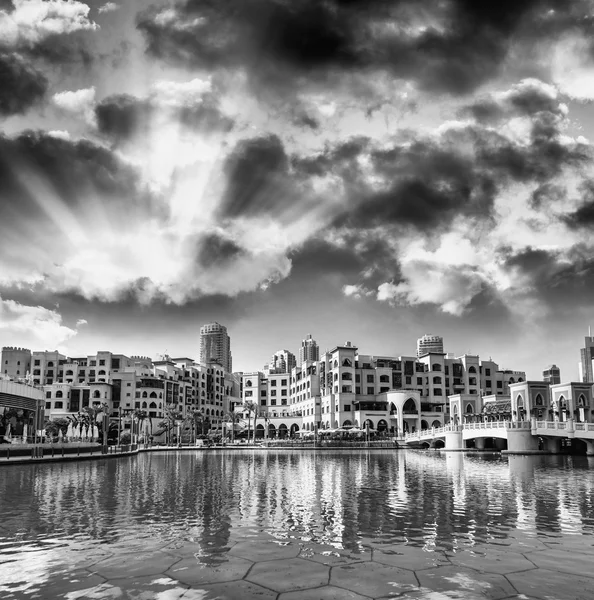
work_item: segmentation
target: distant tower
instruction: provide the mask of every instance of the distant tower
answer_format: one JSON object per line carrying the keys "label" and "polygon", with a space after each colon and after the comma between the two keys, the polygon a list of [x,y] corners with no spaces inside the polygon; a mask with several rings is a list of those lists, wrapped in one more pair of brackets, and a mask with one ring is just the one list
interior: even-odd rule
{"label": "distant tower", "polygon": [[560,369],[554,364],[547,367],[543,372],[543,381],[551,385],[560,384],[561,380]]}
{"label": "distant tower", "polygon": [[308,333],[306,339],[302,340],[301,346],[299,352],[299,367],[307,360],[315,361],[319,361],[319,348],[315,340],[312,339],[312,335]]}
{"label": "distant tower", "polygon": [[443,353],[443,338],[440,336],[426,334],[417,340],[417,357],[419,357],[430,352]]}
{"label": "distant tower", "polygon": [[216,322],[203,325],[200,330],[200,364],[206,364],[213,360],[219,363],[226,372],[232,373],[232,360],[230,339],[226,327]]}
{"label": "distant tower", "polygon": [[291,373],[292,369],[296,366],[296,359],[294,354],[287,350],[278,350],[272,357],[268,367],[269,372],[274,373]]}
{"label": "distant tower", "polygon": [[579,376],[582,382],[588,382],[586,383],[594,382],[593,372],[594,350],[594,337],[591,336],[591,330],[589,327],[589,335],[585,339],[584,348],[580,349]]}

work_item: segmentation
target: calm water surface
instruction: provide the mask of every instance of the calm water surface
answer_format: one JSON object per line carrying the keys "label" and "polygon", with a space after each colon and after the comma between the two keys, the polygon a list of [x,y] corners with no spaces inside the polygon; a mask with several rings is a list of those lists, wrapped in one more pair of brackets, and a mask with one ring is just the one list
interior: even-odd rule
{"label": "calm water surface", "polygon": [[[594,458],[545,456],[504,458],[494,455],[432,454],[412,451],[318,452],[245,450],[150,453],[124,459],[5,467],[0,470],[0,599],[59,597],[54,583],[85,568],[113,555],[190,552],[199,565],[225,567],[230,548],[239,542],[251,541],[256,556],[260,544],[299,545],[303,553],[363,555],[374,547],[442,553],[449,557],[471,553],[498,556],[501,550],[523,552],[559,547],[586,555],[594,551]],[[94,597],[126,597],[126,579],[118,583],[118,594],[104,592]],[[61,597],[70,599],[88,597],[65,590]]]}

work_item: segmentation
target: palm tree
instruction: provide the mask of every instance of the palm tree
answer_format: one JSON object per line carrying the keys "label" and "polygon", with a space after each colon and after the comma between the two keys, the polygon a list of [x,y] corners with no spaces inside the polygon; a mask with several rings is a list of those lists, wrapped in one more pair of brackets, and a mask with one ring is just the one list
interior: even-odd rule
{"label": "palm tree", "polygon": [[240,419],[241,418],[239,414],[234,411],[230,411],[229,413],[225,414],[224,419],[225,417],[226,421],[231,423],[232,424],[231,433],[231,439],[232,443],[234,443],[235,435],[235,427],[236,423],[238,423]]}
{"label": "palm tree", "polygon": [[252,401],[245,401],[241,408],[248,413],[248,431],[247,440],[249,444],[250,432],[250,416],[253,411],[254,417],[254,443],[255,441],[255,437],[256,423],[257,413],[258,407],[256,403]]}
{"label": "palm tree", "polygon": [[98,415],[103,413],[108,414],[108,404],[104,402],[103,404],[85,407],[84,406],[83,411],[87,414],[89,420],[89,424],[91,428],[97,426],[99,434],[99,438],[102,442],[103,432],[103,419],[97,420]]}
{"label": "palm tree", "polygon": [[[147,412],[142,409],[134,409],[131,414],[132,424],[135,418],[138,423],[137,434],[139,438],[139,436],[143,422],[147,419]],[[132,443],[134,443],[134,439],[132,437]],[[132,430],[133,432],[133,425]]]}

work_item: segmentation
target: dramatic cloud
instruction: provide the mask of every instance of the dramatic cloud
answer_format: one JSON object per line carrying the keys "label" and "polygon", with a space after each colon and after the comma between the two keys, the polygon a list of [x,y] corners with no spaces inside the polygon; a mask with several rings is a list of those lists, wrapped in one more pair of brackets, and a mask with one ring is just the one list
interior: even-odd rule
{"label": "dramatic cloud", "polygon": [[152,7],[139,16],[138,27],[145,37],[149,54],[177,65],[213,71],[219,69],[245,70],[252,83],[262,95],[303,90],[302,86],[339,88],[348,77],[353,90],[360,96],[371,73],[413,82],[424,91],[467,94],[496,75],[509,58],[512,50],[523,49],[527,52],[546,51],[546,44],[575,29],[581,31],[589,14],[588,3],[566,3],[555,0],[511,0],[483,3],[454,0],[438,3],[428,0],[406,0],[388,3],[384,0],[350,1],[331,0],[324,2],[310,0],[294,3],[260,0],[214,3],[203,0],[188,0],[165,7]]}
{"label": "dramatic cloud", "polygon": [[98,127],[100,131],[118,141],[126,141],[138,136],[149,136],[153,130],[161,128],[172,121],[190,131],[205,134],[217,132],[227,132],[233,127],[233,119],[223,113],[219,106],[210,81],[201,79],[194,79],[187,82],[159,81],[153,87],[149,96],[142,98],[129,95],[116,95],[105,98],[95,109]]}
{"label": "dramatic cloud", "polygon": [[10,54],[0,53],[0,116],[6,116],[23,113],[40,101],[46,94],[48,82],[44,75],[36,70],[16,54]]}
{"label": "dramatic cloud", "polygon": [[62,324],[62,317],[59,312],[39,306],[27,306],[9,299],[4,300],[0,296],[0,334],[4,344],[13,344],[37,348],[55,349],[76,335],[78,327],[87,322],[79,321],[73,329]]}
{"label": "dramatic cloud", "polygon": [[94,125],[94,113],[95,91],[95,87],[91,87],[74,91],[67,91],[54,94],[52,99],[55,105],[64,111],[82,117],[88,123]]}
{"label": "dramatic cloud", "polygon": [[97,29],[97,25],[88,19],[90,8],[87,4],[73,0],[13,0],[14,10],[9,12],[0,11],[0,45],[25,48],[31,48],[50,37],[81,31]]}

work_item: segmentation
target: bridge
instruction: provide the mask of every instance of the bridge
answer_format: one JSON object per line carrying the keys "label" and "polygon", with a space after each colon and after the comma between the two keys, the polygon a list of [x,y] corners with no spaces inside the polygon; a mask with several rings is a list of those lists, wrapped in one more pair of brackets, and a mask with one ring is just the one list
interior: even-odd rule
{"label": "bridge", "polygon": [[565,421],[500,421],[452,424],[443,427],[427,429],[405,435],[404,444],[428,444],[434,447],[443,447],[447,450],[466,450],[466,441],[475,440],[477,450],[484,448],[484,439],[489,438],[506,440],[508,445],[507,452],[512,453],[530,453],[540,451],[540,440],[542,439],[546,447],[545,451],[555,453],[560,450],[560,439],[580,439],[586,443],[588,455],[594,455],[594,423],[575,422],[572,418]]}

